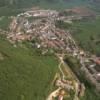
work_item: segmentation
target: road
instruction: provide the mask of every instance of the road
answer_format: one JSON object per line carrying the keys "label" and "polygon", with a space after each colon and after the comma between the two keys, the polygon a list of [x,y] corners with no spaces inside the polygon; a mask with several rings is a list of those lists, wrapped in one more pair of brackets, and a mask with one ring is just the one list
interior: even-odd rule
{"label": "road", "polygon": [[52,100],[59,95],[59,91],[61,90],[60,86],[59,88],[51,93],[46,100]]}
{"label": "road", "polygon": [[[62,56],[57,55],[58,59],[59,57],[60,62],[58,66],[59,69],[62,75],[62,79],[65,80],[66,74],[67,73],[68,74],[72,75],[70,77],[74,78],[75,80],[74,84],[75,88],[74,86],[75,90],[74,100],[79,100],[78,95],[77,97],[78,91],[78,83],[80,83],[78,79],[68,66],[66,64],[63,60],[64,54],[62,54]],[[59,92],[61,88],[59,86],[59,88],[51,93],[46,100],[54,100],[55,97],[59,96]],[[66,67],[63,69],[67,71],[65,71],[63,72],[62,67],[62,66]],[[65,74],[64,72],[65,72],[66,72]]]}

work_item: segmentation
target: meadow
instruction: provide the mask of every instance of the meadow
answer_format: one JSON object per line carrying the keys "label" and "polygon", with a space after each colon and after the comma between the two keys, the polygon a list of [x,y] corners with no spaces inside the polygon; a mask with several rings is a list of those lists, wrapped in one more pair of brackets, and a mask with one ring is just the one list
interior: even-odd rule
{"label": "meadow", "polygon": [[91,20],[81,21],[75,22],[73,23],[72,28],[75,32],[72,33],[74,34],[72,34],[75,39],[79,45],[80,46],[86,50],[96,54],[99,55],[100,55],[100,41],[99,43],[100,39],[100,17],[95,18],[97,19]]}
{"label": "meadow", "polygon": [[7,17],[3,16],[1,17],[0,18],[0,29],[5,30],[9,30],[9,26],[11,22],[11,18],[6,16]]}
{"label": "meadow", "polygon": [[52,81],[55,74],[57,70],[58,63],[57,59],[53,56],[42,56],[39,54],[38,54],[37,50],[36,50],[30,46],[27,47],[26,45],[22,46],[13,47],[13,45],[9,43],[9,42],[4,39],[0,37],[0,57],[1,55],[0,64],[0,100],[45,100],[49,92],[50,92],[51,86]]}

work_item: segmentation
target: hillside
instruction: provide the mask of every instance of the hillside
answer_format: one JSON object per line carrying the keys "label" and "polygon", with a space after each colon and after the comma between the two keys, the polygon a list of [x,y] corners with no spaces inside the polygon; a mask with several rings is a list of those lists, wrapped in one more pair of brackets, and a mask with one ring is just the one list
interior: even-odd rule
{"label": "hillside", "polygon": [[0,0],[0,16],[7,16],[16,15],[24,10],[28,8],[34,7],[34,6],[36,7],[37,6],[41,8],[50,9],[65,10],[63,9],[70,8],[80,6],[86,6],[91,8],[99,12],[100,10],[99,4],[100,4],[97,0]]}
{"label": "hillside", "polygon": [[[83,1],[85,0],[41,0],[43,1],[39,0],[0,0],[0,7],[3,7],[7,6],[12,7],[10,6],[19,8],[20,6],[20,8],[25,7],[29,7],[35,5],[35,6],[38,5],[36,6],[48,7],[44,4],[47,4],[50,8],[50,5],[52,9],[52,6],[56,8],[58,8],[58,5],[60,9],[64,8],[65,7],[70,7],[74,6],[83,5],[89,3],[87,0]],[[59,6],[62,5],[62,7]]]}
{"label": "hillside", "polygon": [[76,31],[73,35],[80,46],[86,50],[87,50],[98,55],[99,57],[100,55],[100,41],[99,43],[100,39],[99,36],[100,38],[100,27],[99,29],[100,23],[100,17],[99,17],[97,18],[96,19],[91,21],[92,20],[88,21],[84,21],[76,22],[72,25],[74,30],[76,30]]}
{"label": "hillside", "polygon": [[27,5],[33,3],[34,4],[38,4],[44,2],[53,4],[56,3],[54,4],[61,3],[66,3],[67,6],[67,2],[69,5],[70,3],[77,4],[87,2],[86,0],[85,1],[83,0],[41,0],[43,1],[39,0],[27,0],[29,1],[25,0],[0,0],[0,6],[4,6],[13,5],[21,6],[20,5],[22,6]]}
{"label": "hillside", "polygon": [[17,46],[19,47],[14,47],[9,43],[5,40],[1,38],[0,39],[0,100],[45,100],[46,96],[47,96],[49,91],[50,91],[50,85],[52,81],[56,71],[57,71],[57,60],[52,56],[40,56],[38,52],[30,47],[26,47],[24,44],[23,47]]}

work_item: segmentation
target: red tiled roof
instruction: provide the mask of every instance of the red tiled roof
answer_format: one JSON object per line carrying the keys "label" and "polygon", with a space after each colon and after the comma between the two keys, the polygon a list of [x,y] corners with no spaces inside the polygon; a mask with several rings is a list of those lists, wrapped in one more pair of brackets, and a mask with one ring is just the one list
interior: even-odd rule
{"label": "red tiled roof", "polygon": [[97,64],[100,65],[100,58],[96,58],[92,60]]}

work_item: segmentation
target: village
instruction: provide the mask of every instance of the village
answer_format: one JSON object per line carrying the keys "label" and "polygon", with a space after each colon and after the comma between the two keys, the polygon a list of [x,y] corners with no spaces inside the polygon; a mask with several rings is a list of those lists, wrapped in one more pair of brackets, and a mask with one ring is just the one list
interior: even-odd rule
{"label": "village", "polygon": [[[62,16],[59,11],[53,10],[44,10],[36,9],[38,10],[27,11],[24,13],[18,14],[17,17],[12,17],[13,20],[9,27],[9,31],[7,34],[7,38],[11,43],[15,45],[17,42],[21,43],[22,41],[26,41],[26,40],[31,42],[33,48],[41,49],[42,50],[42,54],[44,55],[49,52],[59,54],[66,55],[66,53],[70,54],[72,56],[78,60],[80,60],[79,61],[81,65],[81,70],[85,73],[84,77],[85,75],[89,81],[90,80],[92,84],[96,87],[96,88],[100,93],[100,58],[93,54],[89,54],[80,48],[76,43],[71,34],[70,30],[64,30],[56,27],[55,22],[61,20],[69,24],[73,24],[73,20],[80,20],[87,17],[92,16],[94,17],[94,14],[90,14],[82,15],[78,10],[78,16],[76,13],[75,16],[71,15],[67,16],[62,14]],[[63,97],[65,93],[63,90],[63,89],[67,89],[67,91],[74,90],[74,88],[78,89],[76,94],[77,96],[80,91],[85,91],[85,88],[83,84],[82,83],[82,87],[80,89],[81,83],[78,81],[74,83],[77,85],[79,85],[74,87],[72,83],[72,81],[64,80],[66,79],[60,76],[56,82],[56,86],[59,88],[54,93],[49,96],[47,100],[54,100],[55,97],[59,96],[59,99],[57,100],[63,100]],[[58,56],[58,58],[60,58],[60,63],[64,63],[63,60],[63,55],[61,59],[61,57]],[[77,9],[73,11],[74,10],[66,10],[68,13],[72,11],[75,13],[78,8],[75,8]],[[62,72],[59,66],[60,71],[63,73],[63,70]],[[58,91],[60,91],[60,95],[59,93]],[[80,99],[76,99],[74,100],[78,100]]]}

